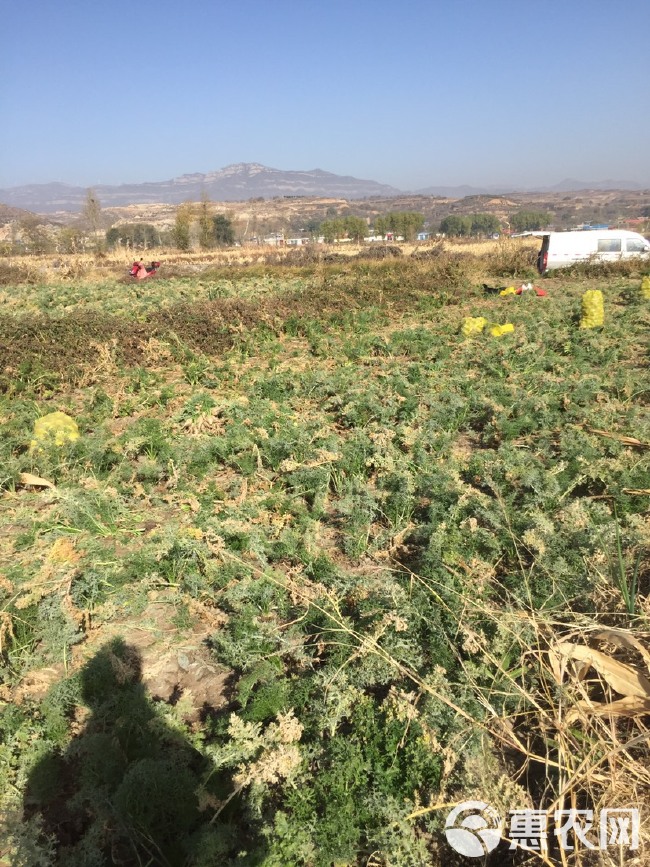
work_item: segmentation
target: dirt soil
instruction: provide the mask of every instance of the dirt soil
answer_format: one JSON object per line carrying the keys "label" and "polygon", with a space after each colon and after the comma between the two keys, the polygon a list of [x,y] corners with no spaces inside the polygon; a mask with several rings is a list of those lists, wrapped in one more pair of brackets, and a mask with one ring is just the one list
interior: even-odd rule
{"label": "dirt soil", "polygon": [[142,681],[152,699],[175,704],[183,697],[185,707],[184,716],[187,721],[196,721],[204,712],[218,709],[227,703],[227,685],[232,672],[214,663],[204,639],[226,620],[220,613],[199,612],[199,624],[189,636],[182,636],[169,620],[174,610],[169,602],[155,600],[137,618],[109,623],[91,631],[84,642],[76,647],[71,661],[65,666],[61,664],[30,672],[13,692],[12,700],[19,704],[26,699],[38,700],[43,697],[51,685],[80,668],[103,646],[112,639],[119,638],[137,651],[141,659]]}

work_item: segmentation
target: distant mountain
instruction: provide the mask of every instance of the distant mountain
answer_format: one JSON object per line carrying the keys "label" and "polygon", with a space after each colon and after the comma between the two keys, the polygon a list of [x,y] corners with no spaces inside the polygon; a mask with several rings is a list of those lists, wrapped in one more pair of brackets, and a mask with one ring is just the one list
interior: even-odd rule
{"label": "distant mountain", "polygon": [[476,195],[490,195],[504,192],[504,187],[473,187],[468,185],[450,186],[445,186],[439,185],[417,190],[417,195],[431,196],[458,199]]}
{"label": "distant mountain", "polygon": [[[120,207],[135,204],[177,204],[185,200],[199,201],[204,194],[213,201],[244,201],[255,198],[264,198],[305,196],[342,199],[392,198],[404,194],[399,189],[378,182],[333,174],[319,169],[304,171],[284,171],[253,163],[232,164],[215,172],[187,174],[167,181],[112,186],[99,184],[93,188],[103,208]],[[87,188],[60,183],[29,185],[0,189],[0,203],[38,213],[77,212],[83,209],[87,195]],[[637,191],[645,188],[634,181],[618,181],[584,182],[567,178],[558,184],[546,187],[468,186],[432,186],[415,191],[413,195],[461,199],[471,196],[516,193],[576,192],[583,190],[614,190]]]}
{"label": "distant mountain", "polygon": [[644,185],[633,181],[617,180],[594,181],[586,182],[568,178],[553,186],[519,187],[490,186],[482,187],[472,187],[467,185],[455,186],[432,186],[417,191],[419,195],[438,196],[449,198],[464,198],[468,196],[483,195],[494,195],[512,193],[575,192],[587,190],[617,190],[638,191],[644,189]]}
{"label": "distant mountain", "polygon": [[569,178],[553,186],[545,188],[539,191],[572,192],[584,190],[629,190],[634,191],[644,189],[644,186],[633,181],[621,180],[611,180],[584,182]]}
{"label": "distant mountain", "polygon": [[[390,186],[373,181],[338,175],[317,169],[306,171],[284,171],[253,163],[241,163],[228,166],[215,172],[186,174],[168,181],[113,186],[101,185],[93,187],[102,207],[116,207],[125,205],[154,203],[175,204],[188,200],[199,201],[204,194],[214,201],[244,201],[251,198],[285,196],[313,196],[352,199],[358,199],[376,196],[387,197],[398,195],[400,191]],[[81,211],[86,200],[87,188],[59,183],[18,186],[0,190],[0,202],[39,213],[52,213],[58,211]]]}
{"label": "distant mountain", "polygon": [[13,222],[33,216],[29,211],[22,209],[1,204],[0,205],[0,227]]}

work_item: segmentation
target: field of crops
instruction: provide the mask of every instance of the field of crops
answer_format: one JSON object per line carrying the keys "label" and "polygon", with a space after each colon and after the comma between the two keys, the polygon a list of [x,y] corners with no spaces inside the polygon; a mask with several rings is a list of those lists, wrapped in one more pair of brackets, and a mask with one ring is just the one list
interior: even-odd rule
{"label": "field of crops", "polygon": [[[445,816],[457,802],[481,799],[505,818],[512,810],[639,808],[642,847],[650,845],[650,773],[648,769],[650,532],[649,303],[633,266],[586,267],[548,279],[536,278],[523,247],[491,253],[433,248],[426,255],[269,258],[266,262],[165,265],[153,280],[128,284],[117,264],[0,262],[0,796],[2,865],[212,865],[417,867],[488,862],[455,855],[444,833]],[[619,864],[640,855],[621,842],[593,855],[581,843],[561,852],[551,832],[547,852],[514,852],[505,838],[488,863]],[[581,297],[594,288],[604,293],[604,327],[580,328]],[[35,436],[36,420],[58,411],[73,420],[72,434]],[[534,279],[547,295],[487,292]],[[465,317],[483,317],[488,325],[472,337],[460,333]],[[491,327],[512,323],[499,337]]]}

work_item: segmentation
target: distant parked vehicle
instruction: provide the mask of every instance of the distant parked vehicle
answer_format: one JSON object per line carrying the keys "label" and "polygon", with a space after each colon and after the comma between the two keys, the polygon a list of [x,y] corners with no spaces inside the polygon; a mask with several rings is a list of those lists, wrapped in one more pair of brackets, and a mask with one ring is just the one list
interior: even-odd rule
{"label": "distant parked vehicle", "polygon": [[557,268],[568,267],[577,262],[592,261],[616,261],[633,258],[650,259],[650,242],[641,235],[632,231],[622,230],[591,229],[586,231],[550,232],[535,232],[529,233],[542,238],[542,245],[537,258],[537,267],[540,274]]}

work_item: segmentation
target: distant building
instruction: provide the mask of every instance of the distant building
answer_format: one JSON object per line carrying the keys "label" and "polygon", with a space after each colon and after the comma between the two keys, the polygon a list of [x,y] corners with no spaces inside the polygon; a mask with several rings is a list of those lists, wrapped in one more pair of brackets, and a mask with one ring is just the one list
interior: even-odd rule
{"label": "distant building", "polygon": [[393,232],[389,232],[384,235],[373,235],[364,237],[364,242],[384,242],[393,241],[402,242],[405,240],[403,236],[399,236],[395,237]]}

